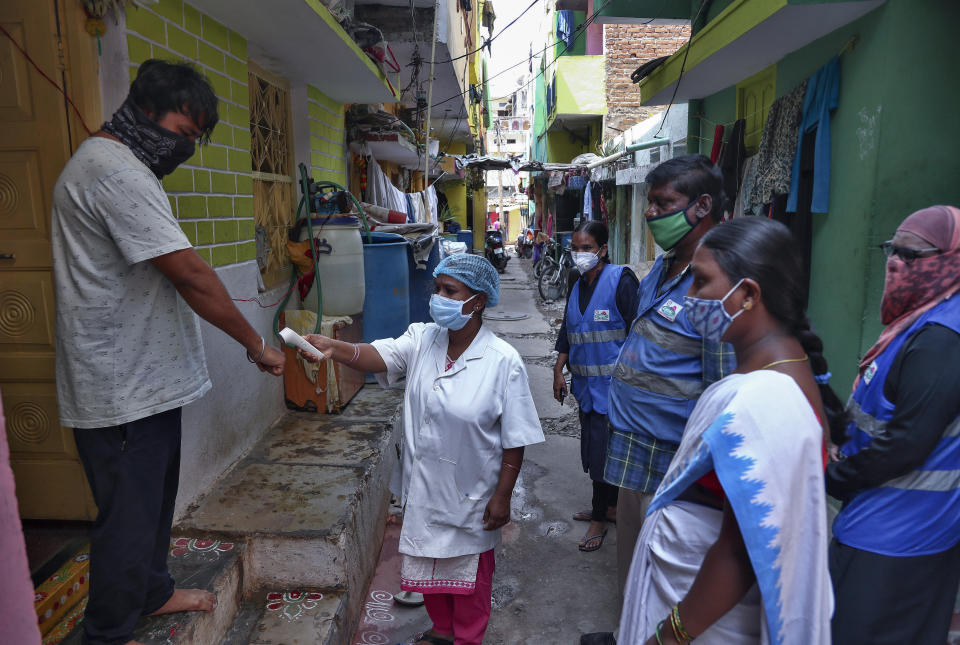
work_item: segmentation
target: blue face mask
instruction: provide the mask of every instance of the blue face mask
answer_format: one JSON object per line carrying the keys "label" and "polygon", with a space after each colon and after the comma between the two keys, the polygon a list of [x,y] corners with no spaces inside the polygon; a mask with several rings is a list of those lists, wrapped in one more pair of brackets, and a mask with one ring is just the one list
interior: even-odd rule
{"label": "blue face mask", "polygon": [[441,327],[456,331],[461,329],[472,319],[472,314],[462,314],[462,308],[465,303],[473,299],[478,293],[464,301],[455,300],[441,296],[437,294],[433,294],[429,302],[430,314],[434,321]]}
{"label": "blue face mask", "polygon": [[732,287],[722,299],[704,299],[685,296],[685,307],[687,318],[691,324],[705,340],[719,342],[737,316],[743,313],[743,309],[731,316],[724,307],[724,301],[742,284],[743,278],[737,284]]}

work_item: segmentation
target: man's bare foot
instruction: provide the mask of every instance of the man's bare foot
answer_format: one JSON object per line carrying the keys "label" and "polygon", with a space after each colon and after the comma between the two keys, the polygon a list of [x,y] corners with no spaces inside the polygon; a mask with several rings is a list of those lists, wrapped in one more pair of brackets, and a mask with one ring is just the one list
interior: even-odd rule
{"label": "man's bare foot", "polygon": [[157,615],[185,611],[211,611],[216,608],[217,600],[215,595],[207,591],[200,589],[175,589],[173,594],[168,601],[157,610],[149,615]]}

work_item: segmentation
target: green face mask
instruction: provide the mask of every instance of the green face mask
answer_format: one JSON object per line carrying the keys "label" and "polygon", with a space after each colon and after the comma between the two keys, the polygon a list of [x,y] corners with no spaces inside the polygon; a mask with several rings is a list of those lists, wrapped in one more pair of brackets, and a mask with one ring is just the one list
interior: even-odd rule
{"label": "green face mask", "polygon": [[686,212],[697,200],[693,200],[686,206],[679,210],[645,220],[657,244],[666,251],[670,250],[696,226],[690,224],[686,216]]}

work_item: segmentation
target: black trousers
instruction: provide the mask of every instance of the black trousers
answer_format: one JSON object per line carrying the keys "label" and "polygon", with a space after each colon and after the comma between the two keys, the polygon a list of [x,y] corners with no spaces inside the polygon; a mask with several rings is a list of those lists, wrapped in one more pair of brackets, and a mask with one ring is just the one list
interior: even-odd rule
{"label": "black trousers", "polygon": [[829,561],[835,596],[835,609],[832,621],[832,642],[845,645],[939,645],[946,642],[960,582],[960,545],[938,554],[908,557],[885,556],[843,545],[835,539],[830,544]]}
{"label": "black trousers", "polygon": [[606,457],[609,434],[607,415],[598,413],[594,411],[588,412],[580,411],[579,416],[581,427],[581,462],[585,473],[589,473],[593,486],[592,507],[591,516],[594,521],[606,521],[608,507],[615,507],[617,503],[619,488],[603,481],[603,474]]}
{"label": "black trousers", "polygon": [[603,482],[593,481],[593,489],[591,519],[595,521],[607,522],[608,508],[616,507],[619,494],[619,487]]}
{"label": "black trousers", "polygon": [[167,569],[170,535],[179,478],[181,427],[181,409],[178,408],[121,425],[95,429],[74,429],[76,444],[99,511],[91,534],[90,591],[84,622],[84,643],[88,645],[112,645],[131,641],[137,619],[158,609],[173,595],[174,582]]}

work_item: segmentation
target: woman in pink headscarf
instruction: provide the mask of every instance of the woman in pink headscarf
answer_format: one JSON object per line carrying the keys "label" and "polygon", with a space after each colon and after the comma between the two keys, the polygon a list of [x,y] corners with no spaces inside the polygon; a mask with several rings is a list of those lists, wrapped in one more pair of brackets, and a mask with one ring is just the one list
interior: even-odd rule
{"label": "woman in pink headscarf", "polygon": [[915,212],[902,223],[891,240],[880,245],[887,255],[886,279],[880,314],[886,328],[864,357],[848,410],[851,419],[841,451],[844,458],[827,466],[827,492],[845,503],[834,523],[830,560],[836,603],[832,627],[833,642],[847,644],[945,643],[960,583],[960,294],[960,209],[948,206],[934,206]]}

